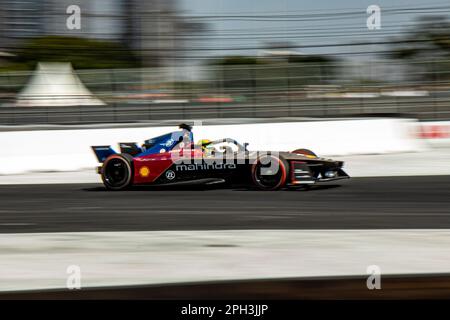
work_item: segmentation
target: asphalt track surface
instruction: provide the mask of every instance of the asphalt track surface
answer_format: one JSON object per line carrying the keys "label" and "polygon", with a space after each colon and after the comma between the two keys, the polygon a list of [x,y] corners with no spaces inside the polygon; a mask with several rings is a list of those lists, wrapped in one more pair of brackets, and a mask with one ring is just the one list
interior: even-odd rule
{"label": "asphalt track surface", "polygon": [[[69,290],[65,289],[24,291],[20,292],[0,292],[0,300],[13,300],[17,299],[34,300],[58,300],[75,299],[90,300],[94,299],[119,300],[125,299],[144,300],[174,300],[181,299],[198,300],[239,300],[243,299],[250,300],[276,300],[281,299],[288,300],[321,299],[356,299],[360,300],[381,299],[450,299],[450,276],[446,274],[418,274],[416,275],[403,275],[399,276],[385,275],[382,280],[382,290],[368,290],[366,284],[367,278],[359,276],[306,278],[288,278],[261,280],[262,279],[169,284],[120,287],[83,288],[83,290]],[[173,318],[177,318],[175,314]]]}
{"label": "asphalt track surface", "polygon": [[27,185],[0,185],[0,233],[110,231],[192,230],[261,229],[363,229],[386,228],[414,229],[423,228],[450,228],[450,176],[420,176],[414,177],[394,177],[356,178],[323,185],[304,190],[259,191],[245,188],[194,187],[174,188],[139,188],[128,191],[114,192],[106,191],[101,184]]}

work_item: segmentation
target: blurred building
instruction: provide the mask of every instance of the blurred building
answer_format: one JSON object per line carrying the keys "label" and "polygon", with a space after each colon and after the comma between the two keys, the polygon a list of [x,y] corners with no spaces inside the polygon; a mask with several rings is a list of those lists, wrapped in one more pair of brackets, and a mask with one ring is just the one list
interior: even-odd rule
{"label": "blurred building", "polygon": [[126,3],[127,17],[127,35],[125,40],[132,49],[141,53],[143,64],[149,66],[157,66],[174,65],[181,54],[185,42],[178,36],[187,31],[184,27],[187,26],[178,13],[177,4],[178,0],[149,0],[143,1],[135,0],[131,0]]}
{"label": "blurred building", "polygon": [[[143,66],[162,66],[174,64],[176,57],[180,55],[184,44],[178,35],[185,31],[187,24],[182,21],[182,17],[178,13],[178,0],[66,0],[0,0],[0,42],[4,48],[11,50],[21,45],[25,40],[36,36],[51,35],[76,36],[100,40],[116,41],[122,43],[136,52],[141,58]],[[78,5],[81,10],[81,29],[69,30],[66,25],[69,15],[65,12],[70,5]]]}
{"label": "blurred building", "polygon": [[42,16],[43,1],[35,0],[0,0],[0,40],[2,48],[9,49],[21,44],[26,39],[43,34],[44,32],[44,20]]}

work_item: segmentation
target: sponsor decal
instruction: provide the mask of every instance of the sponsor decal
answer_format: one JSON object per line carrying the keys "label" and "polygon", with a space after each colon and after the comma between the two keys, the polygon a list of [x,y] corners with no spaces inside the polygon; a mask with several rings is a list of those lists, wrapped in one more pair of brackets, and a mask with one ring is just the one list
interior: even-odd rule
{"label": "sponsor decal", "polygon": [[173,146],[171,145],[175,142],[174,141],[173,139],[169,139],[165,144],[165,145],[167,148],[171,146]]}
{"label": "sponsor decal", "polygon": [[175,177],[175,172],[171,170],[167,170],[169,171],[166,171],[165,175],[168,180],[173,180]]}
{"label": "sponsor decal", "polygon": [[146,166],[144,166],[140,168],[139,172],[140,176],[145,177],[147,177],[150,173],[150,171],[148,167]]}
{"label": "sponsor decal", "polygon": [[232,169],[236,169],[236,164],[232,163],[216,163],[212,164],[180,164],[175,166],[175,170],[178,171],[185,171],[204,170],[221,170]]}

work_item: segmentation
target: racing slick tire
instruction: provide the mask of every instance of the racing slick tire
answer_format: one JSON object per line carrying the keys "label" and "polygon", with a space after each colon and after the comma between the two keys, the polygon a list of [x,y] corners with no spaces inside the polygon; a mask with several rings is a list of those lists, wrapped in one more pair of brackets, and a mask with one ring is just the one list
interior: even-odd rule
{"label": "racing slick tire", "polygon": [[[251,169],[251,174],[253,182],[259,189],[264,190],[276,190],[281,188],[285,185],[289,170],[289,166],[286,160],[274,155],[269,154],[258,157]],[[266,168],[265,174],[263,174],[262,168]],[[274,167],[272,166],[273,162],[274,163],[278,164]]]}
{"label": "racing slick tire", "polygon": [[102,179],[105,186],[108,190],[123,190],[129,188],[132,184],[134,172],[133,171],[133,157],[128,154],[114,154],[107,158],[104,163],[102,167],[101,174]]}
{"label": "racing slick tire", "polygon": [[294,153],[303,155],[307,156],[318,157],[314,152],[308,149],[297,149],[291,152]]}

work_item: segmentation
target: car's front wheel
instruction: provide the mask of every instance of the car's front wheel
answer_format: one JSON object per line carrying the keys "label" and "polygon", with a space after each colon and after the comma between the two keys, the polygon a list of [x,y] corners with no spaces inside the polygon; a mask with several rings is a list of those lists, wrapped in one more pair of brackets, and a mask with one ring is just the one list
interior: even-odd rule
{"label": "car's front wheel", "polygon": [[133,170],[132,157],[127,154],[115,154],[107,158],[104,163],[101,172],[102,179],[104,184],[107,189],[112,190],[122,190],[127,188],[131,186],[133,177]]}
{"label": "car's front wheel", "polygon": [[283,159],[273,155],[265,155],[258,158],[255,162],[252,167],[252,178],[254,183],[259,189],[266,190],[276,190],[281,188],[285,185],[288,172],[288,166],[287,162]]}

